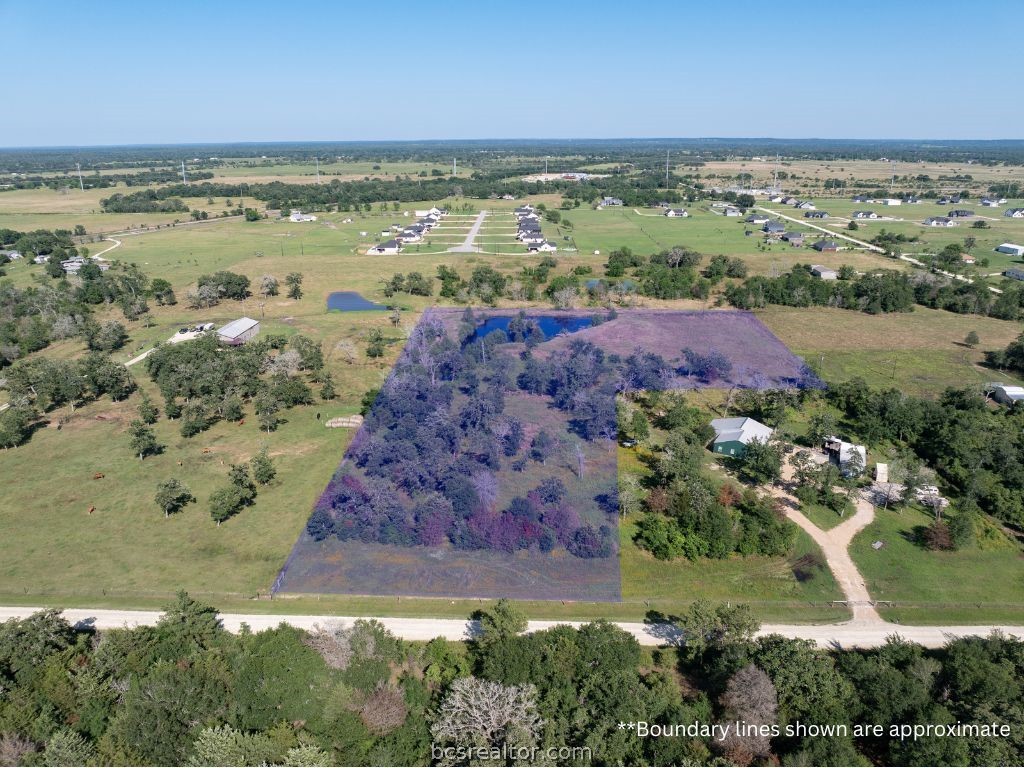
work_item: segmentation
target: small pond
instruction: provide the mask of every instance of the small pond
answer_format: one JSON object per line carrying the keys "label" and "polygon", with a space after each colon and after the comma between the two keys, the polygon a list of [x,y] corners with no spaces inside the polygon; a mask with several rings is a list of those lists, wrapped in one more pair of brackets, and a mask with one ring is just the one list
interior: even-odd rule
{"label": "small pond", "polygon": [[356,292],[348,291],[340,291],[329,294],[327,301],[327,309],[330,311],[341,311],[343,312],[352,311],[385,310],[389,307],[375,303],[366,299]]}
{"label": "small pond", "polygon": [[[534,316],[527,316],[526,320],[535,324],[547,340],[565,332],[571,333],[593,326],[593,318],[588,316],[538,315]],[[489,318],[479,325],[473,335],[467,339],[467,343],[477,340],[496,330],[500,330],[507,333],[511,322],[517,318],[514,316],[497,316]]]}

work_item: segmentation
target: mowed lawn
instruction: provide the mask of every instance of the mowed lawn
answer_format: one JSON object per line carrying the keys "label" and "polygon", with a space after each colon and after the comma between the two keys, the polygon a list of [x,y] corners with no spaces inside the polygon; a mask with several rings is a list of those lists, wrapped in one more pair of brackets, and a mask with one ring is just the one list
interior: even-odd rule
{"label": "mowed lawn", "polygon": [[[1012,376],[982,366],[985,350],[1002,349],[1023,331],[1019,323],[978,316],[963,315],[916,306],[913,312],[872,315],[854,311],[821,307],[805,308],[772,307],[757,311],[757,316],[790,348],[818,370],[825,381],[838,382],[861,376],[874,387],[897,387],[911,394],[934,395],[948,387],[980,385],[989,381],[1017,382]],[[962,343],[972,330],[980,336],[980,344],[974,350]]]}
{"label": "mowed lawn", "polygon": [[[875,521],[855,537],[851,547],[851,555],[865,578],[871,595],[878,600],[893,601],[893,607],[881,609],[887,619],[909,624],[1001,623],[1024,624],[1024,556],[1016,545],[1003,541],[989,549],[976,547],[956,552],[932,552],[915,543],[916,529],[931,523],[931,515],[913,509],[896,512],[877,509]],[[880,540],[884,545],[876,551],[871,544]]]}

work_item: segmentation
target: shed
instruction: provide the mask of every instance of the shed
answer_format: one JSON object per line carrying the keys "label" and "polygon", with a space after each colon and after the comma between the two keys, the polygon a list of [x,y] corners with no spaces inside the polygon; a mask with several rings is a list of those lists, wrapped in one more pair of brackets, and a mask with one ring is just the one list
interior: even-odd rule
{"label": "shed", "polygon": [[1024,257],[1024,246],[1011,243],[1003,243],[996,247],[994,251],[1001,253],[1012,255],[1018,257]]}
{"label": "shed", "polygon": [[811,265],[811,274],[823,280],[838,280],[838,272],[835,270],[823,265]]}
{"label": "shed", "polygon": [[1013,405],[1024,400],[1024,387],[1012,385],[998,385],[993,389],[992,396],[996,401],[1007,405]]}
{"label": "shed", "polygon": [[219,341],[223,343],[235,346],[241,345],[258,334],[260,322],[248,317],[243,317],[229,323],[218,330],[217,333]]}

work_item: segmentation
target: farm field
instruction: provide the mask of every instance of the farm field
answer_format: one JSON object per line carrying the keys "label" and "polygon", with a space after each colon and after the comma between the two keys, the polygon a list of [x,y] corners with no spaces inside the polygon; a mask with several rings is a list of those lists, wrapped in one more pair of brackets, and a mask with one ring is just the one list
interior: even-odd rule
{"label": "farm field", "polygon": [[[783,342],[815,368],[823,379],[830,382],[843,381],[860,375],[873,387],[897,387],[912,394],[936,395],[949,386],[981,385],[989,381],[1018,382],[1014,377],[980,366],[984,358],[983,350],[1003,348],[1021,333],[1019,323],[991,318],[963,315],[917,306],[913,312],[873,316],[867,314],[823,307],[807,308],[772,307],[757,311],[757,315]],[[982,341],[975,350],[968,347],[962,342],[970,331],[976,331]]]}

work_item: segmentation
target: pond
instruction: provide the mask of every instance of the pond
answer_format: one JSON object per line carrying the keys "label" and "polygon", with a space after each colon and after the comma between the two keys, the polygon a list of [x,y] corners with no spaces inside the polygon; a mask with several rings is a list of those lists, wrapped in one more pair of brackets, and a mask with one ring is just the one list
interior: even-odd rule
{"label": "pond", "polygon": [[[527,320],[536,324],[547,340],[564,332],[571,333],[593,326],[593,318],[588,316],[539,315],[537,316],[527,316]],[[507,333],[511,322],[516,318],[512,316],[495,316],[487,319],[479,325],[474,333],[466,342],[471,342],[484,337],[497,329]]]}
{"label": "pond", "polygon": [[356,292],[348,291],[339,291],[330,293],[327,300],[327,309],[330,311],[356,311],[385,310],[389,307],[372,302],[366,299]]}

